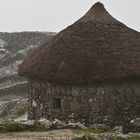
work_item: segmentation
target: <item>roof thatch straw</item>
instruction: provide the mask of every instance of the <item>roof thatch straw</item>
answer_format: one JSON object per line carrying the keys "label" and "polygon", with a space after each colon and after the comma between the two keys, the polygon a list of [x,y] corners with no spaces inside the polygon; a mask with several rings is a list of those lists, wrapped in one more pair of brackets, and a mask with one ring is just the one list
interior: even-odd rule
{"label": "roof thatch straw", "polygon": [[26,58],[19,68],[19,73],[21,76],[25,76],[32,79],[45,81],[55,83],[71,84],[76,83],[92,83],[98,81],[123,80],[131,80],[140,79],[140,33],[129,28],[115,19],[105,10],[104,6],[100,3],[96,3],[84,16],[72,25],[68,27],[59,33],[48,42],[39,47],[34,53]]}

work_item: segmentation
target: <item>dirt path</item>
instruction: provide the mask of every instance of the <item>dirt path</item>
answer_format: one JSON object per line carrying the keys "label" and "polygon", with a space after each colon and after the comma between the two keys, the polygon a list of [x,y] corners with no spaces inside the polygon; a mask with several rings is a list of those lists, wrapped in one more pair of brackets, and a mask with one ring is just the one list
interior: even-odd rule
{"label": "dirt path", "polygon": [[14,133],[0,134],[0,140],[74,140],[79,136],[74,135],[71,131],[72,130],[65,129],[63,130],[55,130],[47,132],[28,132]]}

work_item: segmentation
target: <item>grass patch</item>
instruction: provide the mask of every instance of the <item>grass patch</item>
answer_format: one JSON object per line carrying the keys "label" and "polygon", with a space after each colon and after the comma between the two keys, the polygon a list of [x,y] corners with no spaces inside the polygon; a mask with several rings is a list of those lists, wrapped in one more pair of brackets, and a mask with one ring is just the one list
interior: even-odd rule
{"label": "grass patch", "polygon": [[0,133],[13,132],[20,132],[25,130],[25,126],[19,124],[13,123],[15,124],[1,124],[0,127]]}
{"label": "grass patch", "polygon": [[109,132],[115,132],[111,129],[107,129],[97,128],[91,131],[94,133],[98,133],[97,134]]}
{"label": "grass patch", "polygon": [[89,134],[91,135],[85,135],[80,139],[83,140],[96,140],[96,139],[93,135]]}
{"label": "grass patch", "polygon": [[93,130],[89,129],[71,129],[72,132],[77,135],[82,135],[84,136],[80,139],[83,140],[96,140],[93,134],[90,133],[93,133]]}
{"label": "grass patch", "polygon": [[39,132],[48,131],[48,129],[47,129],[42,125],[37,123],[34,125],[33,126],[25,125],[17,123],[12,123],[14,124],[10,123],[12,124],[0,124],[0,133],[16,132],[29,132],[27,131],[34,132]]}
{"label": "grass patch", "polygon": [[55,133],[53,132],[49,132],[48,135],[55,135]]}
{"label": "grass patch", "polygon": [[106,129],[98,128],[94,129],[89,128],[85,129],[71,129],[73,133],[78,135],[81,134],[85,134],[96,133],[97,134],[109,132],[115,132],[111,129]]}
{"label": "grass patch", "polygon": [[23,115],[27,112],[27,105],[25,105],[23,106],[17,110],[16,115],[14,116],[19,117]]}
{"label": "grass patch", "polygon": [[135,135],[137,136],[131,136],[133,137],[128,140],[140,140],[140,135]]}
{"label": "grass patch", "polygon": [[76,129],[71,129],[71,130],[73,133],[78,135],[83,134],[88,134],[92,132],[92,130],[90,129],[78,129],[74,128]]}

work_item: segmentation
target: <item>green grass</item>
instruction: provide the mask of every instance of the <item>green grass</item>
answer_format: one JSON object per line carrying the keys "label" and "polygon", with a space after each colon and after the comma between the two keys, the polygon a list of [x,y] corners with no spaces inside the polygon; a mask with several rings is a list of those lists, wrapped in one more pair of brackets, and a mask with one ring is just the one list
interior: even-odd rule
{"label": "green grass", "polygon": [[20,132],[25,130],[25,127],[22,125],[18,124],[14,123],[16,124],[1,124],[0,127],[0,133],[13,132]]}
{"label": "green grass", "polygon": [[109,128],[109,129],[98,128],[94,129],[88,128],[86,129],[72,129],[73,133],[78,134],[83,134],[84,133],[85,134],[90,133],[94,133],[98,134],[108,132],[115,132],[113,130]]}
{"label": "green grass", "polygon": [[95,135],[88,134],[86,135],[84,135],[81,140],[98,140],[93,136]]}
{"label": "green grass", "polygon": [[140,140],[140,135],[135,135],[137,136],[131,136],[133,137],[128,140]]}
{"label": "green grass", "polygon": [[39,132],[48,131],[48,129],[46,129],[43,125],[36,123],[34,126],[30,126],[17,123],[12,123],[14,124],[10,123],[12,124],[0,124],[0,133],[16,132],[26,132],[30,131],[31,132]]}
{"label": "green grass", "polygon": [[23,115],[27,112],[27,105],[25,105],[23,106],[17,110],[16,115],[15,113],[16,117],[19,117]]}
{"label": "green grass", "polygon": [[[23,132],[27,131],[34,132],[39,132],[51,130],[53,129],[47,129],[42,125],[38,123],[34,123],[36,124],[34,126],[30,126],[17,123],[11,123],[7,121],[7,123],[5,124],[0,124],[0,133],[15,132]],[[90,137],[92,136],[91,133],[97,133],[93,130],[89,129],[83,129],[85,130],[81,129],[71,129],[72,132],[77,135],[83,134],[85,137]],[[101,130],[100,132],[102,132]]]}
{"label": "green grass", "polygon": [[48,135],[55,135],[55,133],[53,132],[49,132]]}
{"label": "green grass", "polygon": [[71,129],[71,131],[75,134],[79,135],[82,134],[91,133],[91,130],[89,129],[83,129],[85,130],[81,129]]}
{"label": "green grass", "polygon": [[74,134],[78,135],[82,134],[83,136],[81,140],[97,140],[93,137],[95,136],[90,133],[93,133],[91,129],[71,129],[71,130]]}
{"label": "green grass", "polygon": [[[90,133],[86,134],[85,133],[82,139],[83,140],[96,140],[94,136],[95,135],[93,135]],[[137,136],[133,136],[130,138],[126,140],[139,140],[140,140],[140,135],[135,135]],[[127,139],[125,138],[118,138],[114,136],[112,139],[113,140],[125,140]]]}

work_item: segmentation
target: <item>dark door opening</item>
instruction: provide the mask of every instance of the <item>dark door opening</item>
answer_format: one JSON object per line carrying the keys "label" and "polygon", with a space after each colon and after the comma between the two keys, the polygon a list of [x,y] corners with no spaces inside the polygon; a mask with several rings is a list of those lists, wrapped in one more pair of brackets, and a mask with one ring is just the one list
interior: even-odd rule
{"label": "dark door opening", "polygon": [[60,109],[61,107],[61,98],[55,97],[54,100],[54,108],[56,109]]}

